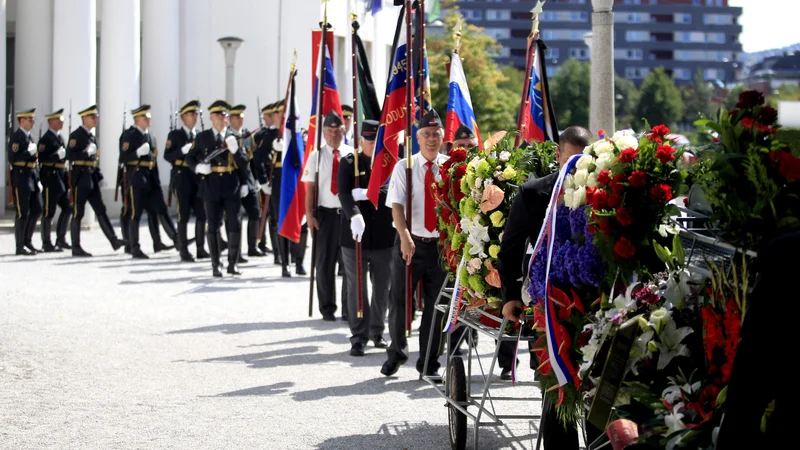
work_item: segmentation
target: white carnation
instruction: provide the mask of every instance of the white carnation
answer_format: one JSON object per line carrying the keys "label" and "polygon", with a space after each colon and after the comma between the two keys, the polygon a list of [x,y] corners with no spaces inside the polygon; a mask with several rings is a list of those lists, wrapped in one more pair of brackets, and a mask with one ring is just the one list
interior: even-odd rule
{"label": "white carnation", "polygon": [[586,155],[590,155],[593,149],[593,144],[590,144],[584,148],[583,153]]}
{"label": "white carnation", "polygon": [[569,189],[574,188],[575,185],[574,181],[574,177],[572,174],[568,174],[565,179],[564,181],[564,185],[563,185],[565,189]]}
{"label": "white carnation", "polygon": [[598,187],[598,185],[597,172],[593,172],[589,174],[586,185],[589,187],[594,188]]}
{"label": "white carnation", "polygon": [[582,206],[586,204],[586,186],[581,186],[574,191],[573,197],[573,201],[569,209],[577,209]]}
{"label": "white carnation", "polygon": [[574,200],[575,190],[571,188],[568,188],[564,190],[564,204],[568,207],[572,209],[571,205],[572,205]]}
{"label": "white carnation", "polygon": [[629,148],[638,149],[638,145],[639,143],[635,136],[626,135],[621,137],[615,141],[619,149],[623,150]]}
{"label": "white carnation", "polygon": [[588,171],[585,169],[581,169],[576,171],[574,175],[574,183],[575,187],[579,187],[586,186],[588,178]]}
{"label": "white carnation", "polygon": [[502,151],[499,156],[499,159],[504,162],[507,162],[509,159],[511,155],[510,152],[506,151]]}
{"label": "white carnation", "polygon": [[593,163],[594,158],[593,158],[589,155],[584,155],[579,158],[579,159],[576,164],[576,168],[580,170],[580,169],[584,169],[588,170],[589,166]]}
{"label": "white carnation", "polygon": [[604,153],[598,157],[595,162],[596,168],[597,171],[601,171],[610,167],[615,161],[614,156],[610,153]]}
{"label": "white carnation", "polygon": [[594,152],[599,158],[601,155],[609,153],[613,151],[613,147],[611,143],[605,140],[599,141],[594,144]]}

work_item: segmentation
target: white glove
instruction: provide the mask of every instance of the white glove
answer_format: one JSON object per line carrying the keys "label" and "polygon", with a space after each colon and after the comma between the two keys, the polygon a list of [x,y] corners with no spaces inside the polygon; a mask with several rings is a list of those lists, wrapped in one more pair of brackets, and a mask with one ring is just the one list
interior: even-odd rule
{"label": "white glove", "polygon": [[191,149],[192,145],[191,143],[188,143],[181,147],[181,151],[184,155],[188,154],[189,150]]}
{"label": "white glove", "polygon": [[266,185],[261,185],[260,188],[261,192],[266,195],[270,195],[271,193],[271,186],[268,184],[264,184]]}
{"label": "white glove", "polygon": [[195,169],[195,173],[199,174],[200,175],[209,175],[211,172],[211,165],[207,163],[201,163],[196,165]]}
{"label": "white glove", "polygon": [[38,191],[41,192],[43,192],[43,187],[41,182],[39,182],[41,181],[37,182]]}
{"label": "white glove", "polygon": [[240,187],[240,197],[244,198],[245,197],[248,195],[249,190],[247,185],[244,185]]}
{"label": "white glove", "polygon": [[138,149],[137,147],[136,153],[139,157],[147,155],[150,153],[150,147],[149,143],[143,143]]}
{"label": "white glove", "polygon": [[281,151],[281,153],[284,149],[284,144],[282,140],[275,139],[272,144],[274,152],[275,151]]}
{"label": "white glove", "polygon": [[60,159],[64,159],[66,155],[66,152],[64,147],[63,146],[59,148],[56,153],[59,158]]}
{"label": "white glove", "polygon": [[32,156],[35,152],[36,153],[37,148],[36,144],[32,143],[30,143],[27,149],[27,150]]}
{"label": "white glove", "polygon": [[356,188],[352,190],[352,195],[354,200],[357,201],[363,201],[368,200],[367,193],[367,189],[363,188]]}
{"label": "white glove", "polygon": [[359,214],[352,217],[351,219],[350,226],[353,238],[356,242],[361,242],[362,237],[365,229],[365,222],[362,215]]}
{"label": "white glove", "polygon": [[94,143],[89,144],[89,145],[86,150],[89,156],[92,156],[96,154],[97,152],[97,145]]}
{"label": "white glove", "polygon": [[256,192],[260,190],[261,190],[261,186],[259,182],[257,181],[255,181],[255,190]]}
{"label": "white glove", "polygon": [[236,137],[232,136],[228,136],[225,140],[228,150],[233,154],[235,154],[239,149],[238,141],[237,141]]}

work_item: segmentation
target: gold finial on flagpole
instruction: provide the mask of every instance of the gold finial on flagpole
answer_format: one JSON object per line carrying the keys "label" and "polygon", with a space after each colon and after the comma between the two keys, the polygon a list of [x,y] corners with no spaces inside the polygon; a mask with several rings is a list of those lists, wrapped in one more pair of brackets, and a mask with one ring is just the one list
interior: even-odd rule
{"label": "gold finial on flagpole", "polygon": [[546,1],[538,0],[536,6],[531,10],[532,18],[532,27],[530,37],[533,38],[538,33],[539,29],[539,16],[543,11],[543,7]]}
{"label": "gold finial on flagpole", "polygon": [[294,72],[296,68],[298,56],[297,58],[297,50],[295,47],[293,55],[293,61],[291,64],[290,68],[290,72]]}
{"label": "gold finial on flagpole", "polygon": [[454,28],[453,34],[454,38],[454,53],[458,53],[461,44],[462,34],[461,32],[462,28],[462,19],[459,19],[456,24]]}
{"label": "gold finial on flagpole", "polygon": [[351,22],[356,21],[358,17],[358,15],[356,11],[356,6],[354,0],[350,0],[350,7],[351,11],[349,16],[351,20]]}

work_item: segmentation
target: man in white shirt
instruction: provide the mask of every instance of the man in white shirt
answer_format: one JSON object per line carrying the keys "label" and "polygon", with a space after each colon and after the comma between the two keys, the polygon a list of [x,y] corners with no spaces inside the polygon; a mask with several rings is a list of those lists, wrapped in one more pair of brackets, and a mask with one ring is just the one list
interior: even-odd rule
{"label": "man in white shirt", "polygon": [[[325,321],[334,321],[336,309],[335,282],[335,267],[340,247],[340,238],[342,222],[341,205],[338,195],[338,182],[337,177],[340,159],[353,152],[353,148],[343,143],[344,129],[342,118],[332,110],[326,116],[323,123],[323,131],[326,144],[309,155],[301,181],[306,182],[307,188],[305,202],[307,222],[314,235],[316,250],[316,259],[314,263],[317,275],[317,294],[319,301],[319,309]],[[347,299],[346,280],[343,280],[342,298]],[[346,300],[343,304],[343,316],[346,316]]]}
{"label": "man in white shirt", "polygon": [[[409,353],[405,331],[406,315],[406,292],[405,273],[407,264],[411,266],[413,287],[422,279],[424,303],[419,340],[420,356],[415,365],[421,375],[438,376],[438,351],[441,334],[441,324],[439,319],[435,319],[435,303],[446,275],[441,264],[438,224],[432,185],[439,177],[440,166],[447,160],[447,156],[439,153],[443,142],[443,129],[441,120],[435,110],[431,110],[422,118],[416,137],[421,151],[412,157],[412,184],[411,227],[406,226],[406,158],[399,160],[392,173],[386,205],[392,208],[393,219],[398,235],[394,248],[393,272],[389,308],[389,328],[392,342],[387,352],[388,358],[381,370],[382,375],[390,376],[396,373],[401,365],[407,361]],[[431,336],[431,320],[436,320],[435,330]],[[431,353],[426,355],[429,339]],[[422,373],[427,359],[427,373]]]}

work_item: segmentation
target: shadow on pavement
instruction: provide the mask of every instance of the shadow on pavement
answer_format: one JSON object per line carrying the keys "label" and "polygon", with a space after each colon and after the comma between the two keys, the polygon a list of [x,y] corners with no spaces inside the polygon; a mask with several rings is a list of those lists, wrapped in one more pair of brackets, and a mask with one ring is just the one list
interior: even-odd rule
{"label": "shadow on pavement", "polygon": [[201,398],[228,397],[262,396],[265,396],[281,394],[286,392],[295,384],[292,382],[280,382],[275,384],[255,387],[234,391],[219,394],[212,396],[201,396]]}
{"label": "shadow on pavement", "polygon": [[373,365],[375,375],[379,377],[349,385],[331,386],[305,391],[291,393],[292,399],[296,401],[315,401],[335,397],[356,397],[366,395],[380,395],[386,392],[401,392],[406,393],[409,399],[424,399],[435,398],[439,396],[428,383],[416,378],[402,381],[398,381],[398,377],[386,377],[379,374],[380,366]]}
{"label": "shadow on pavement", "polygon": [[339,325],[347,325],[343,322],[325,322],[320,319],[309,319],[300,321],[286,322],[270,322],[238,323],[222,324],[181,330],[177,330],[166,332],[166,334],[210,333],[217,332],[224,334],[235,334],[256,331],[263,331],[280,330],[300,328],[309,328],[313,330],[319,330],[328,331],[334,329]]}
{"label": "shadow on pavement", "polygon": [[238,348],[248,348],[290,344],[307,343],[318,343],[325,342],[335,344],[342,344],[348,342],[347,335],[339,333],[331,333],[323,335],[314,335],[280,341],[268,342],[261,344],[240,345]]}

